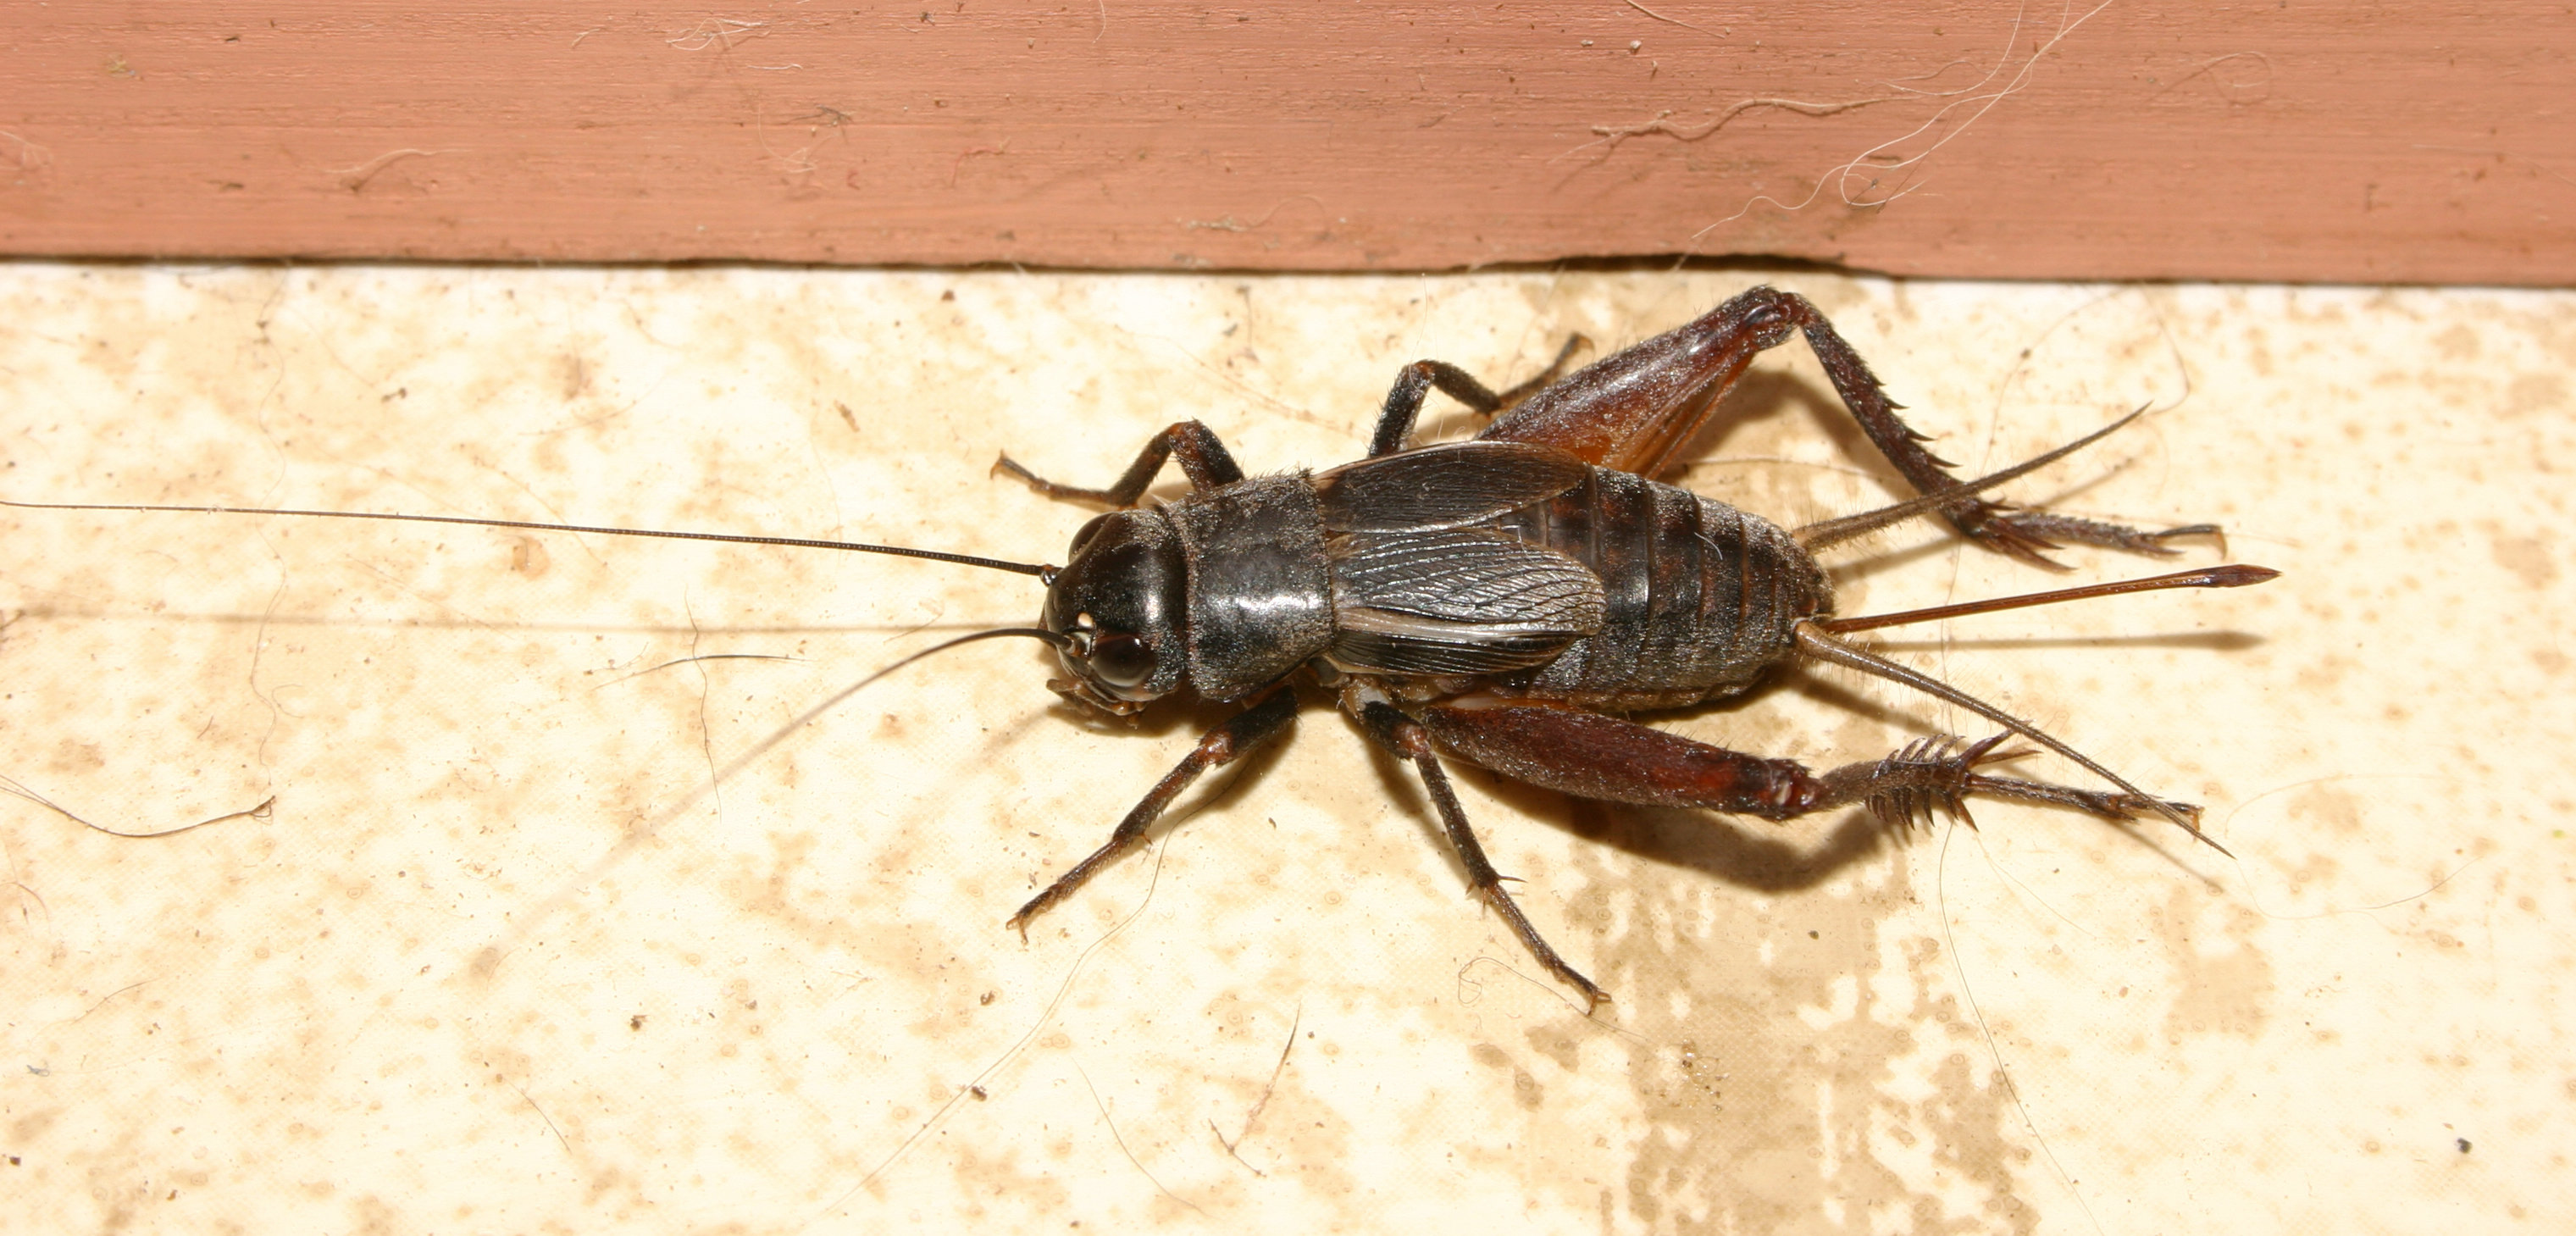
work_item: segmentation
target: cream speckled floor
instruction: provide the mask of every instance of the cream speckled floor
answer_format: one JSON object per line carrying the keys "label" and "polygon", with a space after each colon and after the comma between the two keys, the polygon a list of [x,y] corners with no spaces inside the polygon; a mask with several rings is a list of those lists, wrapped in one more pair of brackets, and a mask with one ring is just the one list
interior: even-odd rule
{"label": "cream speckled floor", "polygon": [[[61,809],[0,797],[0,1192],[23,1230],[648,1230],[856,1228],[1727,1230],[2484,1230],[2576,1211],[2571,964],[2569,467],[2576,467],[2576,295],[2538,293],[1948,285],[1795,276],[1968,471],[2010,462],[2150,400],[2169,410],[2013,493],[2143,522],[2225,521],[2234,557],[2287,571],[2275,584],[1963,620],[1897,641],[1905,656],[2034,717],[2143,785],[2202,801],[2233,862],[2152,826],[2137,840],[2074,816],[1999,805],[1898,848],[1855,819],[1776,826],[1674,812],[1610,812],[1465,774],[1469,809],[1539,926],[1616,997],[1589,1022],[1470,899],[1412,792],[1325,709],[1183,824],[1018,938],[1000,922],[1041,881],[1095,845],[1212,713],[1089,726],[1049,696],[1035,649],[987,642],[920,664],[808,723],[707,793],[710,775],[874,667],[951,632],[1031,618],[1026,579],[875,558],[319,521],[0,510],[0,776]],[[1503,381],[1536,367],[1568,330],[1617,344],[1675,325],[1753,280],[1721,273],[1278,279],[700,270],[190,269],[0,265],[0,497],[414,511],[866,539],[1049,560],[1087,515],[986,475],[1000,449],[1067,479],[1107,478],[1169,420],[1204,418],[1254,470],[1350,459],[1399,364],[1436,355]],[[1796,344],[1767,365],[1689,483],[1790,522],[1873,504],[1890,492]],[[1973,722],[1884,686],[1822,674],[1672,725],[1731,744],[1828,764]],[[1848,557],[1847,612],[2060,583],[1920,527]],[[274,800],[270,810],[147,841],[96,832],[166,830]],[[2078,552],[2082,580],[2162,568]]]}

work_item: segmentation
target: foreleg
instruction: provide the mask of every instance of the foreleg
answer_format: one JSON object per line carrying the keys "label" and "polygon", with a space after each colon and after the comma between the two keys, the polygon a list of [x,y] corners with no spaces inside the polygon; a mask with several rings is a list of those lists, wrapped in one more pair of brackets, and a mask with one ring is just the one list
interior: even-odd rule
{"label": "foreleg", "polygon": [[1008,922],[1025,937],[1029,920],[1067,897],[1098,872],[1141,843],[1153,822],[1206,770],[1231,763],[1285,729],[1293,719],[1297,705],[1294,693],[1283,685],[1241,713],[1202,736],[1196,747],[1119,822],[1109,842],[1075,865],[1017,911]]}

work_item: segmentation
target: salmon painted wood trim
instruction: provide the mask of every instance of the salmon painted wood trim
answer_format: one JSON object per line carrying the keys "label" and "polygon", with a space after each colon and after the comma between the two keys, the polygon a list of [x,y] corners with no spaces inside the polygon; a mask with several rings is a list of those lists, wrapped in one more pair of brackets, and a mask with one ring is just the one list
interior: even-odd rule
{"label": "salmon painted wood trim", "polygon": [[2226,6],[1951,3],[1331,5],[644,4],[391,5],[365,0],[168,4],[11,2],[0,32],[0,253],[47,256],[1022,264],[1095,268],[1436,269],[1602,257],[1760,254],[1926,276],[2568,283],[2576,276],[2576,24],[2567,5],[2439,0],[2396,6],[2281,0]]}

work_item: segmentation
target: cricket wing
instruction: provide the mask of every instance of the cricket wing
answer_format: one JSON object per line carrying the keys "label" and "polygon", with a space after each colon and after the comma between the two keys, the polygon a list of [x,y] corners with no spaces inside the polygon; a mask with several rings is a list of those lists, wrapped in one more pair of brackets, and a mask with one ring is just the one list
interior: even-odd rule
{"label": "cricket wing", "polygon": [[1470,441],[1437,445],[1360,461],[1320,473],[1312,478],[1327,531],[1349,533],[1395,533],[1460,528],[1551,499],[1585,482],[1590,468],[1570,454],[1550,446],[1515,442]]}
{"label": "cricket wing", "polygon": [[1606,596],[1599,578],[1574,558],[1486,528],[1460,528],[1420,532],[1345,535],[1329,543],[1336,632],[1328,654],[1344,670],[1397,674],[1484,674],[1546,663],[1577,640],[1599,632],[1606,618]]}

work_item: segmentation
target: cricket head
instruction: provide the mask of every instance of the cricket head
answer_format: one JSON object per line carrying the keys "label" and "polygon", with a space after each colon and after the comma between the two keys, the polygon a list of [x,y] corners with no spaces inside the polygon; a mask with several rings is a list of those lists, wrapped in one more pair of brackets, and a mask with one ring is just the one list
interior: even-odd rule
{"label": "cricket head", "polygon": [[1187,572],[1179,538],[1161,512],[1127,509],[1099,516],[1083,526],[1072,540],[1067,563],[1050,577],[1039,625],[1061,639],[1052,641],[1067,678],[1049,682],[1057,692],[1115,714],[1131,714],[1183,685],[1187,675]]}

